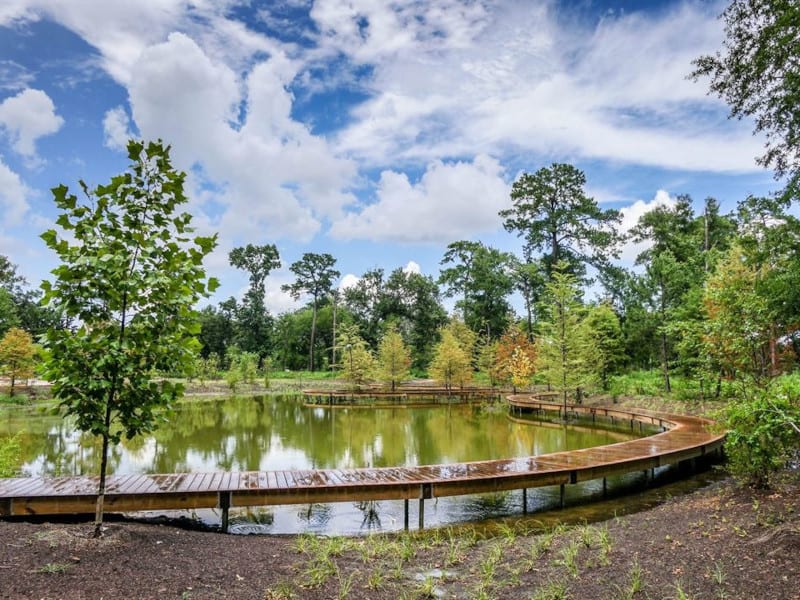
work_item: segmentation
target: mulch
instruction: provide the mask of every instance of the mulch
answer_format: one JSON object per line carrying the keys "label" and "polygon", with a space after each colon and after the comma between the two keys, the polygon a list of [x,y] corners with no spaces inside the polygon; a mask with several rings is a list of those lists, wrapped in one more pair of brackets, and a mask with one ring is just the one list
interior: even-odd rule
{"label": "mulch", "polygon": [[[432,597],[433,593],[445,598],[569,598],[578,599],[653,598],[800,600],[800,475],[793,471],[769,492],[738,488],[730,479],[643,511],[590,526],[607,531],[610,551],[602,561],[596,544],[579,545],[572,571],[566,567],[567,548],[581,539],[580,527],[567,530],[534,560],[524,560],[534,546],[542,547],[542,534],[492,535],[464,548],[459,560],[452,560],[452,540],[423,544],[401,560],[392,554],[368,558],[352,548],[331,557],[335,573],[315,582],[309,575],[317,565],[295,536],[239,536],[187,529],[173,525],[124,521],[108,522],[103,538],[93,539],[91,523],[37,523],[22,521],[0,521],[0,599],[206,599],[217,598],[275,600],[286,598],[323,598],[388,599]],[[437,573],[434,590],[425,574]],[[545,591],[558,589],[561,596],[545,596]]]}

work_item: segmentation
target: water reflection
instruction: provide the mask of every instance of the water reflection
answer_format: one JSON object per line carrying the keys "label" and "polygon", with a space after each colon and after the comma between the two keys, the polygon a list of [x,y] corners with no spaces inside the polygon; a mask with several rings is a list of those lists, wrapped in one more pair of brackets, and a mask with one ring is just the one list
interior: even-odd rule
{"label": "water reflection", "polygon": [[[503,406],[457,405],[412,408],[399,406],[326,408],[305,406],[298,397],[252,397],[182,402],[154,434],[124,441],[110,450],[109,469],[116,474],[217,471],[300,470],[432,465],[431,470],[469,470],[474,467],[450,464],[504,458],[510,463],[545,453],[616,443],[634,437],[627,432],[576,425],[510,419]],[[318,504],[240,509],[231,513],[230,531],[240,533],[291,533],[301,531],[325,533],[361,533],[377,530],[399,530],[404,525],[405,505],[401,500],[357,503]],[[23,409],[0,412],[0,437],[21,431],[25,474],[51,476],[97,474],[99,467],[100,440],[76,431],[72,422],[52,414]],[[487,495],[435,499],[425,503],[425,524],[431,526],[519,514],[523,510],[520,490]],[[536,511],[558,503],[558,490],[541,489],[527,495],[527,510]],[[214,525],[220,522],[218,510],[200,510],[182,514]],[[597,494],[597,481],[568,487],[568,494]],[[409,519],[412,526],[417,523],[419,503],[411,501]]]}
{"label": "water reflection", "polygon": [[[503,458],[522,457],[569,449],[601,445],[629,439],[625,433],[549,423],[534,425],[509,419],[504,411],[473,405],[416,408],[398,407],[325,409],[305,406],[294,397],[257,397],[184,402],[170,415],[169,420],[150,436],[142,436],[110,448],[109,470],[119,474],[343,468],[433,465]],[[76,432],[71,421],[56,416],[27,411],[8,411],[0,416],[0,436],[21,431],[25,474],[50,476],[96,474],[99,468],[100,443],[95,437]]]}

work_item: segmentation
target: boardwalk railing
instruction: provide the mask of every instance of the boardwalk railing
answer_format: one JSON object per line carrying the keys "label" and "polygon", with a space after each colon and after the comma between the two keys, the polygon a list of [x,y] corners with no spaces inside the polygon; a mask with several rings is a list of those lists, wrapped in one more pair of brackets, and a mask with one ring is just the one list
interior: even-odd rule
{"label": "boardwalk railing", "polygon": [[[106,512],[211,508],[222,509],[222,531],[227,530],[229,508],[236,507],[399,499],[405,501],[405,525],[408,529],[408,500],[419,500],[419,528],[424,526],[424,501],[431,498],[522,489],[524,502],[526,488],[560,485],[562,505],[565,485],[595,479],[605,478],[634,471],[643,471],[708,455],[719,451],[725,434],[709,432],[709,420],[689,416],[655,415],[639,411],[578,406],[569,406],[568,411],[596,417],[600,416],[631,424],[642,423],[665,429],[662,433],[610,445],[529,457],[451,464],[408,467],[239,472],[113,475],[108,477],[105,504]],[[0,479],[0,516],[93,513],[98,483],[96,476],[50,478],[40,477]],[[513,396],[508,399],[514,411],[531,410],[556,413],[564,409],[561,405],[542,401],[536,396]]]}

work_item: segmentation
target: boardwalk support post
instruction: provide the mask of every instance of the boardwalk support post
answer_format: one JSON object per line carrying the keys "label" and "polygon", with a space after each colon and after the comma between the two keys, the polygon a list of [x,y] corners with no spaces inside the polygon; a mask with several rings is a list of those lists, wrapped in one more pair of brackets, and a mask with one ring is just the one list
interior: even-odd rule
{"label": "boardwalk support post", "polygon": [[405,500],[404,498],[404,530],[408,532],[409,526],[409,501],[407,497]]}
{"label": "boardwalk support post", "polygon": [[607,498],[607,479],[605,476],[602,481],[602,490],[603,498]]}
{"label": "boardwalk support post", "polygon": [[231,491],[219,492],[219,506],[222,511],[221,529],[222,533],[228,533],[229,517],[229,509],[231,505]]}
{"label": "boardwalk support post", "polygon": [[523,514],[526,515],[527,513],[527,488],[522,488],[522,496]]}
{"label": "boardwalk support post", "polygon": [[432,487],[430,483],[424,483],[420,485],[419,508],[419,512],[418,525],[420,531],[424,528],[424,500],[432,498]]}
{"label": "boardwalk support post", "polygon": [[560,484],[560,508],[564,509],[565,505],[565,484],[561,483],[563,484]]}

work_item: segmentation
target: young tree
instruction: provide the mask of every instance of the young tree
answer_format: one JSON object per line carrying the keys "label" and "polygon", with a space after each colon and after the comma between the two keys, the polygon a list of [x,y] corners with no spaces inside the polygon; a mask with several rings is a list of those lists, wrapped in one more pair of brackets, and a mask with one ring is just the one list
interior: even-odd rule
{"label": "young tree", "polygon": [[536,358],[536,349],[534,344],[526,333],[520,327],[513,325],[503,334],[498,342],[495,362],[499,380],[510,383],[516,388],[518,382],[528,383],[535,370]]}
{"label": "young tree", "polygon": [[98,488],[95,535],[101,536],[109,445],[156,428],[159,409],[167,408],[182,392],[181,386],[168,380],[151,381],[153,370],[178,373],[191,369],[197,344],[195,337],[199,329],[193,305],[217,286],[215,279],[206,280],[202,260],[216,246],[216,237],[191,237],[191,215],[174,211],[187,200],[183,191],[185,174],[172,169],[168,148],[157,142],[130,141],[128,145],[129,170],[92,190],[80,182],[88,201],[83,204],[62,185],[53,190],[56,205],[62,212],[56,222],[64,234],[51,229],[42,234],[43,241],[57,254],[62,264],[53,271],[54,281],[44,281],[45,301],[63,315],[79,324],[74,330],[50,329],[46,336],[46,376],[61,407],[76,418],[78,428],[102,438],[100,476]]}
{"label": "young tree", "polygon": [[260,358],[264,358],[270,350],[270,338],[272,323],[264,302],[266,278],[272,270],[280,267],[281,263],[276,245],[270,244],[261,246],[250,245],[235,248],[229,252],[229,261],[232,266],[247,271],[250,277],[250,286],[246,294],[242,305],[237,312],[237,341],[243,351],[256,352]]}
{"label": "young tree", "polygon": [[610,304],[604,302],[590,307],[583,321],[584,328],[583,337],[587,342],[586,349],[588,354],[587,367],[594,371],[601,383],[603,390],[608,390],[609,376],[621,363],[624,359],[622,333],[619,319]]}
{"label": "young tree", "polygon": [[[554,388],[563,394],[564,413],[566,417],[568,391],[586,384],[591,378],[586,359],[584,334],[585,330],[582,326],[583,308],[578,299],[578,288],[577,279],[574,275],[555,270],[551,281],[547,286],[547,299],[543,311],[544,317],[540,324],[540,331],[536,345],[537,355],[536,366],[538,371],[543,373]],[[565,264],[561,263],[561,267],[567,268]]]}
{"label": "young tree", "polygon": [[717,271],[708,279],[703,300],[707,318],[706,323],[705,351],[728,375],[742,381],[746,386],[740,391],[744,393],[750,384],[763,389],[777,373],[773,368],[771,357],[771,343],[774,333],[774,321],[767,299],[757,290],[764,273],[746,264],[741,249],[735,246],[718,266]]}
{"label": "young tree", "polygon": [[339,347],[339,355],[342,361],[342,371],[340,376],[351,384],[356,389],[360,388],[370,381],[375,371],[375,359],[369,350],[365,341],[360,337],[356,324],[346,324],[341,327],[338,337]]}
{"label": "young tree", "polygon": [[330,293],[334,280],[340,276],[340,272],[334,269],[336,259],[330,254],[305,253],[300,261],[293,262],[289,269],[297,276],[294,284],[283,285],[281,289],[291,294],[294,299],[298,299],[304,293],[311,295],[313,311],[309,355],[309,370],[313,372],[315,368],[314,356],[318,300]]}
{"label": "young tree", "polygon": [[455,384],[463,385],[472,379],[472,367],[470,354],[464,350],[463,346],[450,327],[446,327],[441,330],[441,340],[435,347],[433,360],[429,368],[430,374],[434,379],[442,383],[449,392]]}
{"label": "young tree", "polygon": [[378,353],[378,376],[380,380],[390,383],[392,391],[396,389],[396,384],[408,378],[411,362],[410,353],[395,325],[391,323],[387,328],[379,344]]}
{"label": "young tree", "polygon": [[10,379],[10,396],[14,395],[15,382],[21,379],[27,379],[33,376],[35,361],[35,349],[31,335],[20,328],[14,327],[8,330],[0,342],[0,372]]}
{"label": "young tree", "polygon": [[533,174],[525,173],[513,184],[511,194],[512,208],[500,211],[506,230],[524,237],[524,254],[526,263],[531,263],[536,253],[542,253],[544,269],[548,279],[552,276],[556,264],[563,260],[568,263],[568,271],[582,277],[588,263],[601,270],[609,266],[611,257],[616,257],[619,238],[616,228],[620,221],[620,214],[614,210],[601,210],[593,199],[586,195],[584,189],[586,182],[584,173],[572,165],[564,164],[553,164],[550,168],[544,167]]}

